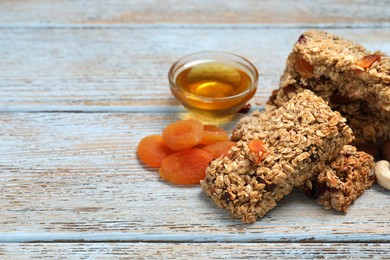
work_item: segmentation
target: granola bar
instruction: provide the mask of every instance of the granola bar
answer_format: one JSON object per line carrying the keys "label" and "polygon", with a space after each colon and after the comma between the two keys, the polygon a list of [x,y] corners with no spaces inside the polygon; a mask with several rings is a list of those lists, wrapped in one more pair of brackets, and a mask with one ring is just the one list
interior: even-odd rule
{"label": "granola bar", "polygon": [[373,172],[374,161],[372,156],[364,152],[357,151],[356,147],[349,145],[345,145],[337,158],[330,163],[320,174],[314,176],[303,185],[302,188],[305,192],[314,198],[327,209],[335,209],[338,211],[346,212],[350,205],[369,188],[370,188],[375,181],[375,176]]}
{"label": "granola bar", "polygon": [[[353,138],[351,129],[346,125],[346,120],[337,112],[333,112],[323,99],[317,96],[312,92],[307,90],[296,95],[290,100],[277,109],[268,110],[262,113],[256,111],[251,115],[241,120],[235,130],[234,140],[239,140],[236,146],[231,149],[229,155],[212,161],[206,172],[206,178],[201,182],[201,186],[219,207],[229,210],[235,218],[240,218],[245,223],[252,223],[276,206],[277,202],[292,191],[293,187],[302,185],[313,176],[314,172],[321,172],[326,166],[339,152],[342,146],[350,143]],[[266,151],[264,159],[259,161],[257,156],[250,149],[251,140],[262,140]],[[249,125],[252,117],[258,117],[257,125]]]}
{"label": "granola bar", "polygon": [[268,104],[279,106],[288,100],[294,94],[304,89],[310,89],[327,101],[333,110],[337,110],[346,118],[356,137],[354,144],[359,145],[370,143],[383,144],[386,140],[390,140],[390,57],[378,52],[371,53],[362,46],[326,32],[318,31],[307,31],[300,36],[288,57],[285,70],[281,78],[280,89],[273,92]]}

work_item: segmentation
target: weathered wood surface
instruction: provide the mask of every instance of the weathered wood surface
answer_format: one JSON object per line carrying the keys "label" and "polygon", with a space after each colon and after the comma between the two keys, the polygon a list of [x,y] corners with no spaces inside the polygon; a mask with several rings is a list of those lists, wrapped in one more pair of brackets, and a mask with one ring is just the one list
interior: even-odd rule
{"label": "weathered wood surface", "polygon": [[[170,93],[167,82],[167,72],[171,64],[183,55],[202,50],[223,50],[240,54],[250,59],[260,70],[259,89],[252,103],[263,104],[277,84],[286,58],[294,42],[303,31],[312,28],[327,30],[356,41],[371,49],[390,53],[390,4],[389,0],[375,1],[212,1],[112,1],[107,2],[93,1],[5,0],[0,2],[0,251],[0,257],[5,259],[42,258],[137,258],[259,258],[263,257],[286,258],[349,257],[356,258],[389,257],[390,231],[390,193],[376,185],[357,201],[346,215],[325,210],[297,190],[282,200],[280,205],[255,224],[245,225],[214,205],[198,186],[180,187],[161,181],[155,171],[140,164],[135,153],[136,145],[143,136],[160,132],[166,124],[186,116]],[[235,126],[233,122],[222,127],[230,131]]]}
{"label": "weathered wood surface", "polygon": [[321,258],[330,259],[338,259],[342,258],[357,259],[388,259],[390,248],[389,244],[373,243],[327,243],[321,244],[311,243],[307,244],[295,243],[144,243],[54,243],[0,244],[0,257],[8,259],[15,259],[16,254],[19,260],[36,258],[43,259],[120,259],[124,258],[129,259],[234,259],[317,259]]}
{"label": "weathered wood surface", "polygon": [[[240,54],[249,59],[256,65],[260,73],[259,89],[253,101],[264,103],[270,95],[272,89],[276,88],[288,54],[292,46],[304,29],[300,28],[283,29],[256,27],[198,27],[175,28],[167,27],[156,28],[152,27],[130,28],[54,28],[32,29],[0,29],[0,58],[0,111],[60,111],[67,110],[90,111],[134,111],[141,112],[158,111],[161,107],[172,110],[177,104],[170,92],[167,77],[168,70],[172,63],[184,55],[203,50],[222,50]],[[390,53],[390,27],[385,30],[380,28],[374,29],[329,29],[334,33],[359,42],[370,49]]]}
{"label": "weathered wood surface", "polygon": [[[166,124],[179,118],[177,113],[154,113],[2,113],[0,128],[2,135],[2,145],[0,149],[1,196],[0,241],[6,242],[21,241],[80,240],[145,241],[240,242],[317,241],[339,242],[344,241],[376,241],[389,242],[390,226],[387,221],[390,211],[390,194],[377,185],[363,195],[346,215],[323,209],[300,192],[296,192],[282,201],[279,206],[254,225],[246,225],[237,220],[232,220],[228,213],[215,207],[198,186],[188,187],[177,187],[160,180],[155,170],[145,167],[138,162],[135,151],[138,141],[145,135],[159,133]],[[226,129],[232,128],[227,124]]]}
{"label": "weathered wood surface", "polygon": [[361,0],[329,0],[312,1],[304,0],[292,1],[286,0],[276,1],[254,0],[232,1],[218,0],[210,1],[204,0],[194,1],[184,0],[180,1],[170,0],[163,1],[155,0],[136,0],[128,1],[112,0],[103,2],[97,1],[77,1],[43,0],[30,1],[26,0],[2,0],[0,6],[0,23],[7,25],[17,25],[28,26],[32,24],[124,24],[160,23],[191,24],[206,24],[223,23],[228,24],[251,23],[273,24],[320,23],[334,24],[339,23],[352,23],[365,24],[369,23],[380,24],[389,22],[389,0],[375,0],[371,1]]}

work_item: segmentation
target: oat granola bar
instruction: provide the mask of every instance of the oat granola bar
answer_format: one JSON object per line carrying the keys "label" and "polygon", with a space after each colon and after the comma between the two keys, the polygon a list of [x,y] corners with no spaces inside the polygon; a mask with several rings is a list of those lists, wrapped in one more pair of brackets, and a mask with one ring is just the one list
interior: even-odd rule
{"label": "oat granola bar", "polygon": [[[201,186],[219,207],[229,210],[235,218],[239,218],[246,223],[252,223],[276,206],[277,201],[290,193],[294,186],[301,186],[313,176],[314,172],[321,172],[326,166],[339,152],[342,146],[350,143],[353,138],[351,129],[346,125],[346,120],[337,112],[333,112],[322,99],[310,91],[306,90],[296,95],[290,100],[277,109],[268,110],[262,113],[258,111],[247,117],[242,119],[236,129],[234,139],[239,140],[236,146],[232,148],[228,156],[218,158],[211,163],[207,170],[205,179],[201,182]],[[263,140],[266,151],[264,159],[259,161],[257,155],[251,151],[249,143],[253,140]],[[252,126],[248,125],[251,117],[258,117],[258,123]]]}
{"label": "oat granola bar", "polygon": [[303,185],[302,188],[305,192],[314,198],[327,209],[335,209],[338,211],[346,212],[350,205],[369,188],[370,188],[375,181],[375,176],[372,170],[374,165],[373,157],[366,153],[365,152],[357,151],[356,147],[349,145],[345,145],[337,158],[332,161],[320,174],[314,176]]}
{"label": "oat granola bar", "polygon": [[310,89],[327,101],[333,110],[337,110],[346,118],[356,137],[355,144],[360,145],[370,143],[383,144],[386,140],[390,140],[390,57],[378,52],[371,53],[362,46],[326,32],[318,31],[307,31],[300,36],[288,57],[285,70],[281,78],[280,89],[273,92],[268,104],[279,106],[288,100],[294,94],[304,89]]}

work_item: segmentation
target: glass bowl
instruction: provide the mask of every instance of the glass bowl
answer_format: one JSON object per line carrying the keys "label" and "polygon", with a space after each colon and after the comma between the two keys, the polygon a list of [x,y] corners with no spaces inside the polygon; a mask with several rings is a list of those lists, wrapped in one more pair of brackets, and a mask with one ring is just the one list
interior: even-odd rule
{"label": "glass bowl", "polygon": [[257,89],[258,81],[258,72],[255,66],[248,60],[242,57],[228,52],[212,51],[208,51],[191,54],[180,59],[173,64],[170,69],[168,75],[171,92],[182,105],[199,119],[214,120],[221,120],[223,121],[232,119],[237,112],[254,96]]}

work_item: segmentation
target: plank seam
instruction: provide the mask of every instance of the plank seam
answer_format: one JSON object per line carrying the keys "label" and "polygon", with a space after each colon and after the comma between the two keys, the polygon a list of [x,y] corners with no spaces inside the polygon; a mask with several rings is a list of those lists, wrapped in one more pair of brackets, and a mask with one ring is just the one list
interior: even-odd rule
{"label": "plank seam", "polygon": [[96,243],[117,242],[127,242],[132,243],[136,242],[159,243],[390,243],[390,235],[384,234],[376,234],[361,236],[359,237],[354,234],[345,234],[341,235],[333,234],[318,235],[317,237],[310,235],[279,234],[269,235],[266,237],[262,237],[257,234],[243,234],[221,235],[216,234],[212,235],[192,234],[156,234],[134,233],[122,233],[118,232],[106,233],[61,233],[57,232],[47,233],[4,233],[0,234],[0,243],[34,243],[53,242],[57,243],[92,242]]}
{"label": "plank seam", "polygon": [[231,24],[227,23],[223,24],[179,24],[167,23],[145,24],[90,24],[86,23],[82,24],[49,24],[35,23],[27,24],[17,24],[1,25],[0,30],[33,29],[39,30],[40,29],[190,29],[221,29],[225,28],[234,29],[277,29],[281,30],[290,29],[363,29],[390,28],[390,22],[381,22],[379,23],[314,23],[292,24]]}

